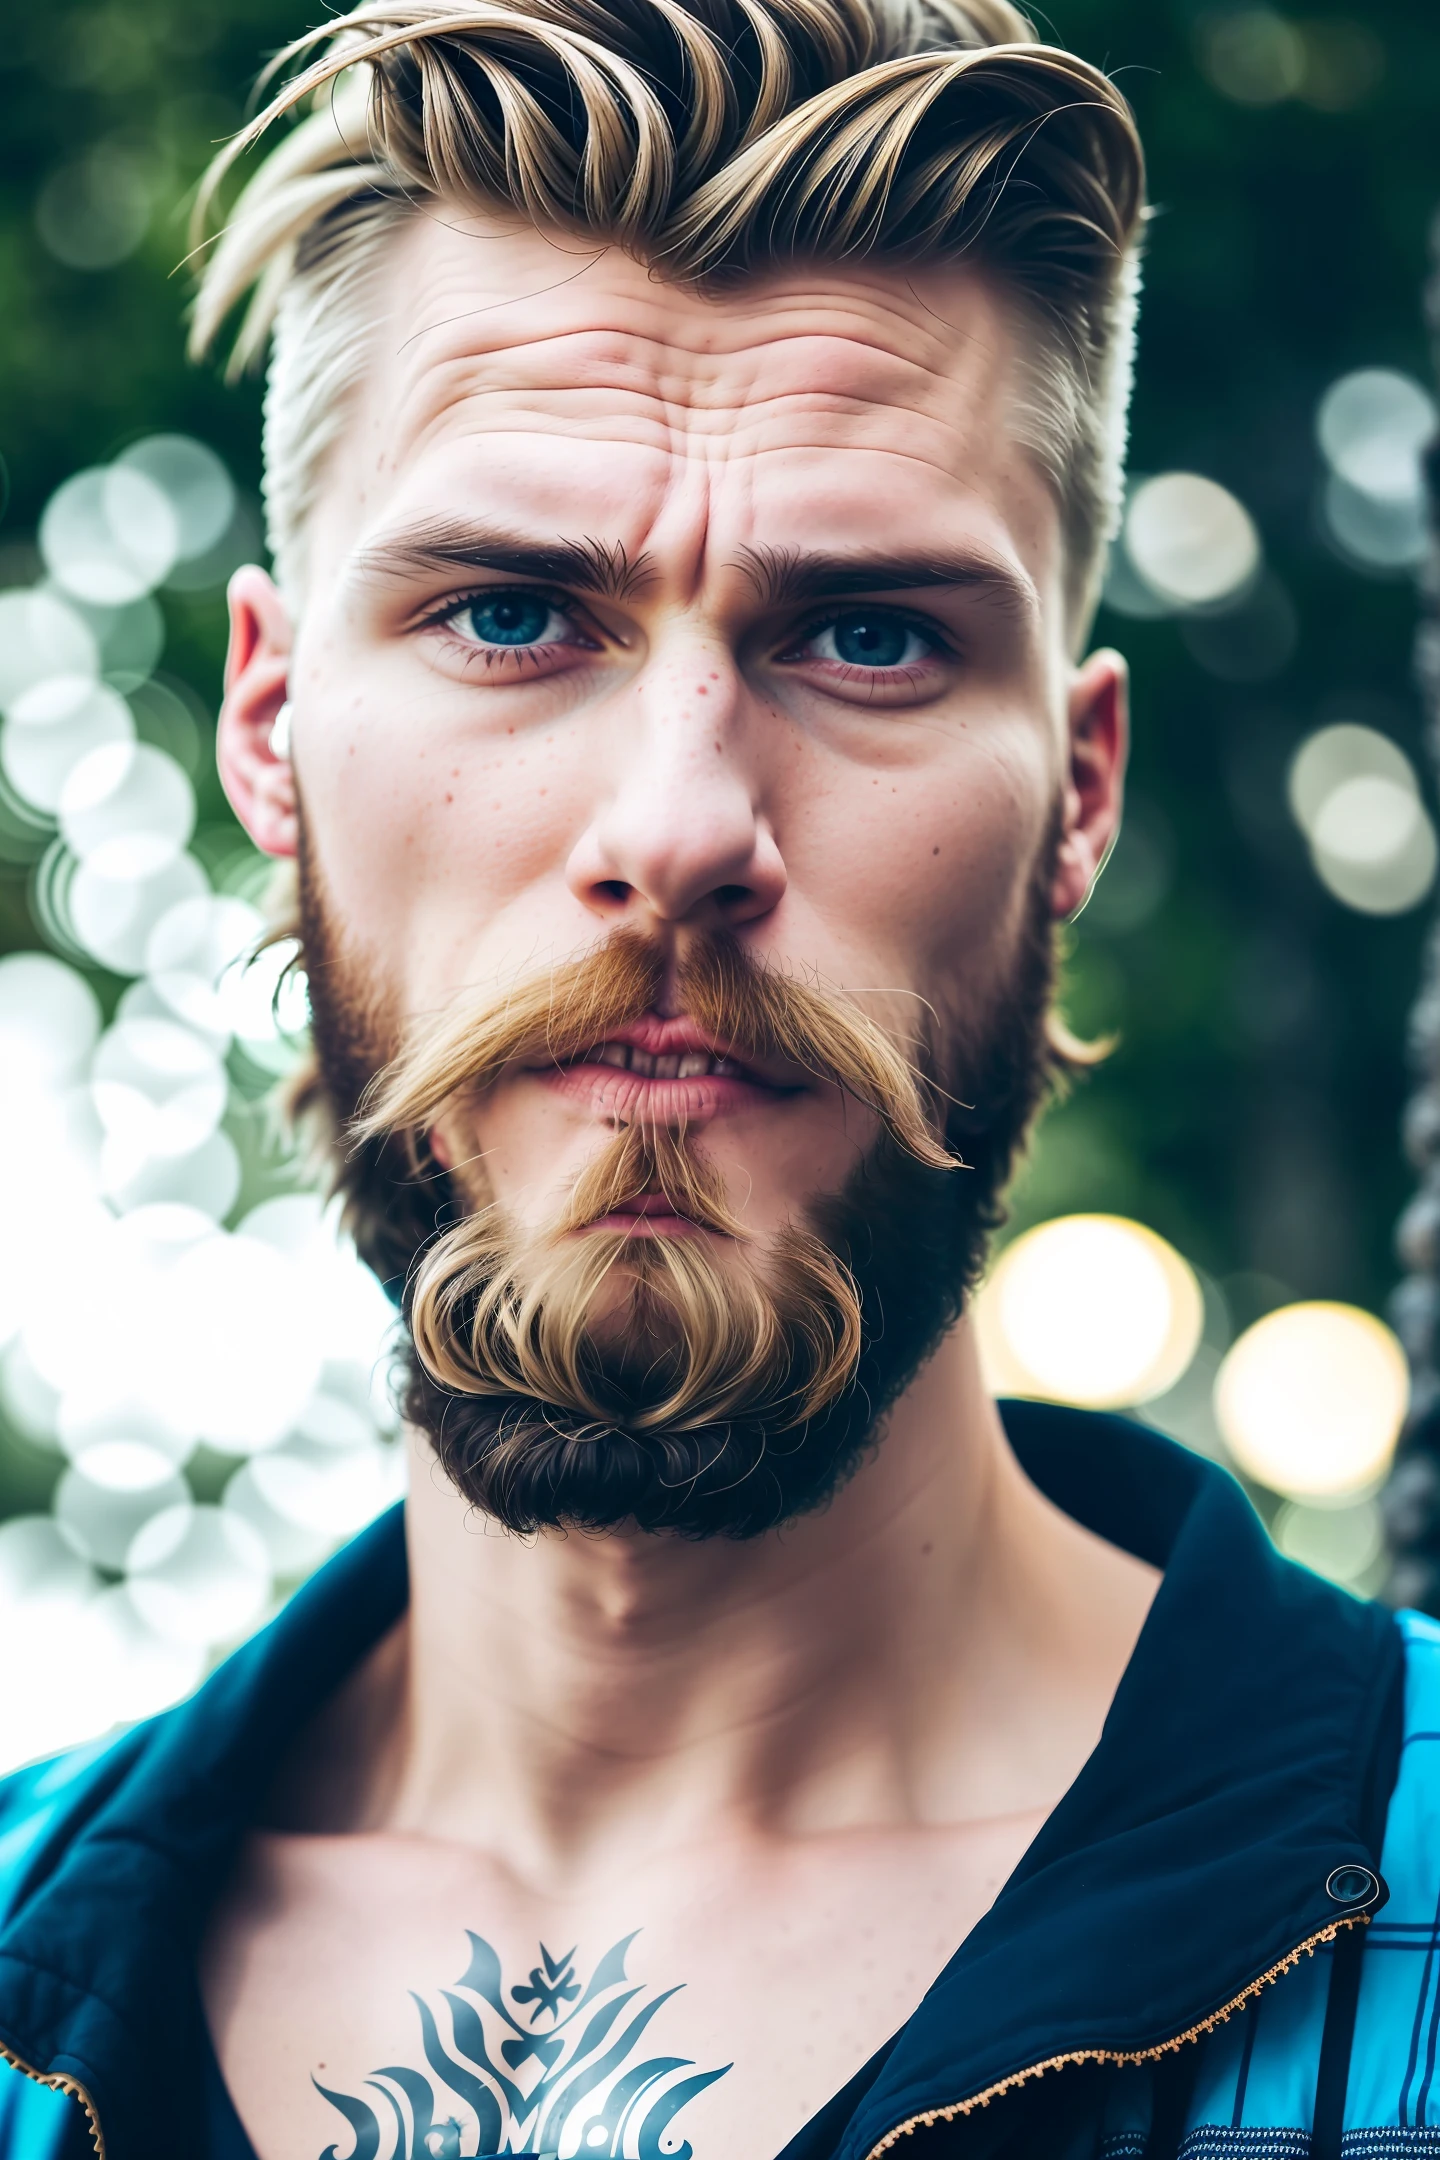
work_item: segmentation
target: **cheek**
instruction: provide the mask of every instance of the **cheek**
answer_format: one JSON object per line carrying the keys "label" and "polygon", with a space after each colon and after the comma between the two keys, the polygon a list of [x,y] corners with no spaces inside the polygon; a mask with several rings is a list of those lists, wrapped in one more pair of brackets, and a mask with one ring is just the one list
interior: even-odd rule
{"label": "cheek", "polygon": [[[562,869],[595,786],[566,728],[478,730],[468,719],[465,691],[448,685],[416,687],[414,676],[375,653],[347,671],[321,649],[299,691],[304,718],[296,740],[296,762],[310,838],[336,912],[361,947],[388,967],[404,964],[418,999],[469,975],[477,937],[533,886]],[[532,919],[528,935],[543,938],[544,924]]]}
{"label": "cheek", "polygon": [[793,871],[820,916],[848,924],[847,947],[883,958],[894,981],[922,986],[954,975],[965,981],[1001,962],[1025,905],[1038,852],[1048,828],[1054,785],[1043,730],[1028,716],[1011,728],[997,719],[962,725],[944,753],[914,767],[850,772],[830,793],[817,792],[796,830]]}

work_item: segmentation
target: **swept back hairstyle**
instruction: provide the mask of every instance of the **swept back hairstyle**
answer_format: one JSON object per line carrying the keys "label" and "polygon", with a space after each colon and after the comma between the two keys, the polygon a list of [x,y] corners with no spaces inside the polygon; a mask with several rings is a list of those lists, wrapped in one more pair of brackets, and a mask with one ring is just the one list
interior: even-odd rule
{"label": "swept back hairstyle", "polygon": [[1072,629],[1084,629],[1121,496],[1144,185],[1142,149],[1127,102],[1101,71],[1041,42],[1010,0],[367,0],[292,44],[270,71],[289,78],[211,167],[196,211],[201,236],[225,175],[282,116],[306,113],[245,186],[203,272],[193,323],[193,350],[210,350],[230,313],[249,297],[230,360],[240,370],[271,350],[265,429],[268,531],[282,586],[303,589],[305,521],[382,314],[386,241],[398,226],[438,203],[475,206],[628,251],[665,280],[710,290],[800,263],[973,261],[993,274],[1022,329],[1015,427],[1058,496],[1066,545]]}

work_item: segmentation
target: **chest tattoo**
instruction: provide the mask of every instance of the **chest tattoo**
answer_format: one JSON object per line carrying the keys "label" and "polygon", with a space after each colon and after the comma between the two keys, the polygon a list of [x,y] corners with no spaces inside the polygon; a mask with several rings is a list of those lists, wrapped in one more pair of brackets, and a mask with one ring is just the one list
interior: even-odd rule
{"label": "chest tattoo", "polygon": [[681,1986],[656,1991],[628,1977],[625,1962],[638,1930],[607,1949],[586,1978],[577,1948],[556,1957],[543,1945],[525,1980],[507,1986],[496,1951],[480,1936],[469,1933],[470,1961],[454,1988],[413,1994],[425,2067],[398,2063],[375,2069],[364,2081],[368,2096],[353,2095],[315,2081],[317,2091],[346,2120],[351,2137],[327,2147],[319,2160],[477,2160],[477,2156],[526,2155],[535,2160],[692,2160],[693,2149],[675,2120],[685,2107],[732,2066],[697,2071],[691,2057],[657,2051],[650,2027]]}

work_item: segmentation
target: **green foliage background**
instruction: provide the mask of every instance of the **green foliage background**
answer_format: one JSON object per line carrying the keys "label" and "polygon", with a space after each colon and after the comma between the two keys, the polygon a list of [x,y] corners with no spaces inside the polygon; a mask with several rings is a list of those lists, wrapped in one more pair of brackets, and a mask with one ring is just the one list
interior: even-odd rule
{"label": "green foliage background", "polygon": [[[1372,580],[1339,562],[1319,534],[1313,412],[1328,382],[1358,365],[1431,373],[1419,296],[1440,180],[1440,13],[1431,0],[1366,0],[1360,65],[1346,61],[1347,18],[1333,11],[1310,22],[1339,68],[1311,94],[1252,109],[1221,96],[1200,64],[1217,19],[1184,0],[1053,0],[1049,30],[1119,75],[1143,122],[1157,207],[1149,254],[1132,461],[1138,472],[1191,468],[1225,483],[1250,507],[1299,620],[1294,658],[1273,680],[1246,688],[1208,673],[1180,626],[1102,614],[1097,634],[1128,652],[1136,675],[1135,824],[1073,941],[1069,1011],[1081,1030],[1118,1029],[1122,1044],[1105,1069],[1050,1120],[1017,1197],[1018,1220],[1093,1206],[1141,1216],[1227,1286],[1239,1322],[1281,1294],[1342,1296],[1381,1309],[1395,1273],[1389,1238],[1409,1182],[1396,1134],[1405,1085],[1403,1034],[1430,909],[1385,921],[1348,913],[1319,886],[1284,804],[1283,773],[1294,744],[1332,717],[1372,721],[1424,763],[1410,664],[1416,598],[1408,580]],[[116,0],[13,12],[0,39],[0,437],[10,490],[0,536],[0,584],[29,581],[33,530],[48,493],[69,474],[151,431],[181,429],[214,445],[253,498],[258,482],[258,386],[229,390],[182,358],[184,205],[212,144],[237,124],[258,63],[313,18],[286,0]],[[37,233],[36,202],[47,175],[94,144],[113,144],[141,158],[156,207],[143,246],[115,269],[82,273],[53,260]],[[167,668],[215,705],[224,646],[222,598],[166,595]],[[24,862],[0,861],[0,950],[37,945]],[[234,840],[213,775],[201,784],[201,854]]]}

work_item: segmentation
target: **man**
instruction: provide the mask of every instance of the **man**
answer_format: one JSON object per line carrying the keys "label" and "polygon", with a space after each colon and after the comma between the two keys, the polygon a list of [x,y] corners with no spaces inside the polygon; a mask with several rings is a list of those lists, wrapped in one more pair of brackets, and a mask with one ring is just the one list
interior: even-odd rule
{"label": "man", "polygon": [[1410,1734],[1398,1786],[1407,1649],[1396,1622],[1279,1561],[1229,1479],[1131,1423],[988,1399],[966,1310],[1015,1152],[1053,1074],[1080,1054],[1050,1013],[1052,927],[1082,906],[1118,826],[1127,731],[1123,662],[1082,650],[1119,494],[1143,175],[1130,114],[1103,75],[1034,38],[1007,0],[415,0],[363,7],[296,48],[304,65],[241,144],[308,104],[244,191],[201,286],[198,344],[251,292],[240,359],[272,340],[265,449],[275,571],[238,574],[219,758],[232,803],[259,846],[293,865],[316,1045],[293,1108],[322,1131],[362,1249],[404,1304],[411,1498],[334,1562],[188,1704],[102,1750],[13,1780],[0,1998],[7,2156],[102,2149],[113,2160],[364,2160],[508,2153],[858,2160],[896,2148],[971,2155],[1339,2154],[1433,2151],[1436,1631],[1408,1624]]}

